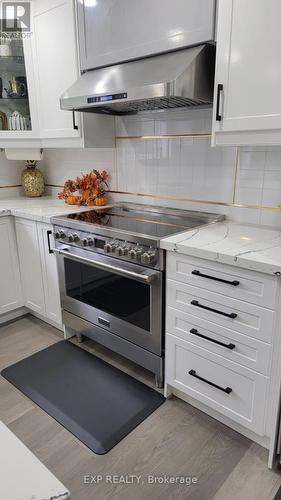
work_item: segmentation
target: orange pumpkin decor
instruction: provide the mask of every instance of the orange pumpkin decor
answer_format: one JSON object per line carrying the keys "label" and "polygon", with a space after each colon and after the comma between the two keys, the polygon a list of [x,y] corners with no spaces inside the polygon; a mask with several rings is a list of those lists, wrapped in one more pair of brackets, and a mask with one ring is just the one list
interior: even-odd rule
{"label": "orange pumpkin decor", "polygon": [[104,196],[100,196],[96,197],[94,201],[96,206],[103,206],[107,204],[107,198]]}
{"label": "orange pumpkin decor", "polygon": [[79,199],[79,197],[78,196],[70,195],[68,196],[67,196],[65,200],[67,204],[72,205],[78,204],[77,203]]}
{"label": "orange pumpkin decor", "polygon": [[103,206],[107,204],[107,199],[105,194],[108,189],[107,181],[109,176],[105,170],[101,171],[93,170],[87,174],[82,175],[82,177],[78,177],[74,180],[69,179],[65,182],[63,190],[58,194],[58,198],[64,200],[68,204],[72,205]]}

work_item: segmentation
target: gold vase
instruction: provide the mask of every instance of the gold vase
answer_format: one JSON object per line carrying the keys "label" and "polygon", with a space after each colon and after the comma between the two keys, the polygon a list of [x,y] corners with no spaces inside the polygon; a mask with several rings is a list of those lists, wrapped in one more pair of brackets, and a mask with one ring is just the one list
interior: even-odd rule
{"label": "gold vase", "polygon": [[25,163],[26,167],[22,173],[22,185],[25,195],[29,197],[39,197],[43,195],[44,191],[44,178],[42,173],[36,166],[38,161],[34,160],[27,160]]}

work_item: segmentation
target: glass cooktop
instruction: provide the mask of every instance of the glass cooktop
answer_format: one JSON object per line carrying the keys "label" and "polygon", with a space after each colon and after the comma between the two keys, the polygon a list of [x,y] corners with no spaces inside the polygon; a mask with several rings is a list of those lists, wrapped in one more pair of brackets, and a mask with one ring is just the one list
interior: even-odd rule
{"label": "glass cooktop", "polygon": [[114,206],[111,208],[96,210],[89,210],[84,212],[69,214],[65,218],[88,224],[93,224],[109,228],[161,238],[207,224],[222,217],[215,214],[208,214],[200,212],[187,211],[163,209],[149,209],[144,206],[140,208],[136,205],[129,207],[128,205],[121,206]]}

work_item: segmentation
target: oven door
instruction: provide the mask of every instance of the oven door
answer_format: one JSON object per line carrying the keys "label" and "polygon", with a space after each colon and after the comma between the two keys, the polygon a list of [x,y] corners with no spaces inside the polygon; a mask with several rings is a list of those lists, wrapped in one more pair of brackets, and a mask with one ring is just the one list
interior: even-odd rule
{"label": "oven door", "polygon": [[78,248],[64,245],[54,249],[58,257],[58,265],[62,306],[65,310],[78,316],[142,347],[158,355],[162,355],[162,272],[149,269],[137,264],[133,264]]}

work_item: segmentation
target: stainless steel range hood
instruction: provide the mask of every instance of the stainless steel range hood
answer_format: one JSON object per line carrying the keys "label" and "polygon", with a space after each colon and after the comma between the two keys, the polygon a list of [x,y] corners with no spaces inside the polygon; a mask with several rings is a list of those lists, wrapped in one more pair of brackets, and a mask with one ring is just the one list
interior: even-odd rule
{"label": "stainless steel range hood", "polygon": [[215,49],[213,45],[205,44],[160,55],[85,72],[74,85],[69,88],[62,96],[60,101],[62,110],[71,110],[118,115],[134,114],[140,111],[150,111],[212,104],[215,60]]}

